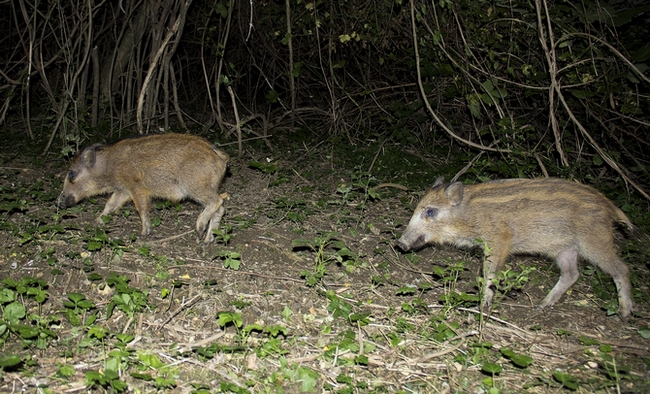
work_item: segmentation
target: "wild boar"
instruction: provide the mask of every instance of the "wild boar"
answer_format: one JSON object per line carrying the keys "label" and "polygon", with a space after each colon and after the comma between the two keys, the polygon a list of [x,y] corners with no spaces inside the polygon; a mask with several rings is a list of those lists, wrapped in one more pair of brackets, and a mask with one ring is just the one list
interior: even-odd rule
{"label": "wild boar", "polygon": [[444,179],[440,176],[419,203],[406,229],[395,245],[404,251],[421,247],[429,243],[450,244],[461,247],[474,246],[479,238],[489,249],[483,268],[485,283],[482,304],[484,308],[490,306],[494,297],[493,282],[497,272],[509,255],[521,253],[546,255],[554,259],[561,272],[559,280],[539,306],[545,308],[554,305],[579,277],[578,256],[583,258],[613,277],[618,293],[619,313],[620,317],[628,317],[633,309],[628,268],[617,256],[614,233],[615,225],[622,225],[631,231],[635,228],[625,214],[608,199],[591,187],[561,179],[510,179],[498,180],[472,185],[465,185],[459,182],[444,185]]}
{"label": "wild boar", "polygon": [[218,149],[201,137],[189,135],[168,133],[121,140],[111,145],[102,145],[96,144],[86,148],[76,158],[67,174],[57,205],[61,208],[66,208],[74,205],[85,198],[101,194],[112,193],[96,223],[102,224],[101,216],[114,212],[130,200],[133,201],[142,223],[142,236],[148,236],[151,230],[149,215],[149,208],[152,197],[176,202],[185,199],[191,199],[203,205],[204,209],[199,216],[196,225],[196,232],[199,240],[205,232],[204,242],[209,243],[214,239],[213,230],[217,229],[225,210],[218,188],[225,174],[229,158],[228,154]]}

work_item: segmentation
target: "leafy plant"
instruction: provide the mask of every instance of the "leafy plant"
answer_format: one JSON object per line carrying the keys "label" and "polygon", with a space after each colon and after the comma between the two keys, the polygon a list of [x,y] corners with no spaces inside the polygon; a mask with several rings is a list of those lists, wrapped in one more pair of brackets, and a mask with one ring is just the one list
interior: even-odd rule
{"label": "leafy plant", "polygon": [[212,259],[220,258],[223,262],[224,268],[229,268],[235,270],[239,270],[241,262],[240,260],[241,256],[240,252],[230,251],[218,251],[216,255]]}
{"label": "leafy plant", "polygon": [[107,318],[111,318],[114,308],[116,308],[125,313],[131,318],[133,318],[135,314],[140,312],[144,308],[148,306],[148,291],[133,288],[128,285],[129,279],[125,276],[111,272],[106,280],[107,285],[115,287],[115,293],[106,308]]}
{"label": "leafy plant", "polygon": [[306,278],[306,282],[308,286],[314,286],[322,279],[326,272],[326,266],[333,263],[338,263],[345,267],[347,272],[353,272],[360,266],[366,265],[364,261],[359,260],[359,256],[345,246],[343,242],[336,239],[337,233],[318,234],[314,240],[302,239],[294,239],[291,245],[295,248],[306,248],[316,253],[314,268],[310,271],[306,270],[301,271],[301,276]]}
{"label": "leafy plant", "polygon": [[119,374],[116,370],[110,369],[105,369],[102,371],[87,371],[85,374],[85,381],[86,385],[90,388],[101,387],[106,388],[110,387],[116,392],[122,392],[126,391],[128,387],[126,382],[121,380]]}
{"label": "leafy plant", "polygon": [[217,242],[219,241],[223,242],[224,245],[228,245],[229,240],[232,236],[232,231],[233,227],[230,223],[223,225],[218,229],[213,230],[214,237]]}
{"label": "leafy plant", "polygon": [[83,324],[93,324],[96,318],[96,314],[91,315],[88,320],[84,319],[85,314],[94,309],[95,309],[95,303],[86,299],[85,295],[73,292],[67,294],[68,300],[64,301],[63,304],[65,308],[65,312],[69,322],[75,326],[79,326]]}

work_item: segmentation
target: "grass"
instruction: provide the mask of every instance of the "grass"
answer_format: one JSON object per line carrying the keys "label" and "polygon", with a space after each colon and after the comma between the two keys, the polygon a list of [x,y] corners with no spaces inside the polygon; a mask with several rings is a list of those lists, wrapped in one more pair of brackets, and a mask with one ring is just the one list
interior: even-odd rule
{"label": "grass", "polygon": [[[15,178],[12,185],[2,183],[0,273],[0,391],[16,389],[48,393],[86,390],[94,392],[289,393],[299,392],[374,393],[648,392],[650,385],[647,375],[650,329],[641,317],[624,323],[606,313],[616,308],[610,277],[584,266],[581,281],[556,309],[540,315],[532,307],[557,279],[557,271],[544,261],[530,260],[501,272],[494,312],[490,317],[478,313],[481,255],[451,248],[431,247],[416,253],[399,254],[391,247],[408,219],[421,188],[407,192],[393,188],[372,189],[383,182],[412,184],[389,169],[399,157],[380,156],[372,172],[367,170],[376,151],[367,151],[365,165],[348,165],[349,171],[328,172],[317,166],[324,161],[315,152],[302,169],[288,161],[234,163],[238,177],[226,188],[231,197],[216,243],[210,246],[197,245],[192,230],[199,208],[189,203],[155,205],[156,224],[149,239],[139,239],[139,222],[131,204],[100,228],[91,223],[105,200],[89,201],[62,212],[52,207],[61,185],[53,175],[35,183],[32,177]],[[649,275],[642,267],[632,267],[640,316],[648,316],[644,304]],[[644,252],[641,246],[628,245],[624,256],[632,261]],[[424,183],[424,168],[421,162],[411,170]],[[341,155],[337,160],[348,164],[353,158]],[[509,294],[520,294],[515,302]]]}

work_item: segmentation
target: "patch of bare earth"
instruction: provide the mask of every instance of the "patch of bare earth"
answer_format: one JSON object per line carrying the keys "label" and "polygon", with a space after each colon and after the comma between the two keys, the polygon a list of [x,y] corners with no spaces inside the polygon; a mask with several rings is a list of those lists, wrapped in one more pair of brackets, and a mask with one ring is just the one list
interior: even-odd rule
{"label": "patch of bare earth", "polygon": [[[22,244],[20,231],[0,230],[0,278],[42,277],[48,284],[48,299],[35,314],[63,316],[53,328],[58,336],[42,349],[21,349],[16,336],[7,336],[2,352],[31,355],[32,365],[2,372],[1,392],[35,391],[39,385],[60,393],[85,391],[84,372],[102,370],[113,347],[80,347],[88,329],[71,326],[62,313],[68,292],[82,293],[97,304],[98,324],[112,333],[127,332],[136,337],[128,346],[136,354],[154,354],[175,372],[169,374],[175,383],[161,391],[191,392],[199,387],[216,391],[222,382],[253,392],[296,392],[306,387],[313,392],[486,392],[490,384],[504,392],[560,392],[565,389],[553,374],[557,371],[578,378],[578,392],[649,392],[650,386],[647,371],[650,343],[636,331],[648,325],[648,305],[639,302],[634,317],[626,321],[607,315],[588,280],[582,278],[553,310],[534,309],[558,278],[558,271],[543,258],[517,257],[510,260],[510,267],[516,271],[523,265],[537,267],[522,290],[500,297],[490,317],[479,318],[475,303],[443,302],[440,297],[451,292],[475,294],[481,263],[480,253],[435,245],[417,252],[417,265],[391,245],[407,223],[416,198],[412,192],[389,186],[378,190],[382,198],[346,200],[336,188],[351,181],[324,162],[274,160],[287,182],[276,183],[280,174],[267,175],[247,165],[249,158],[263,162],[266,157],[253,155],[234,161],[221,191],[228,194],[223,226],[232,226],[230,241],[206,246],[197,244],[193,228],[201,207],[189,202],[151,212],[161,220],[148,239],[139,238],[140,221],[132,205],[127,205],[131,215],[116,214],[104,228],[110,240],[123,239],[124,247],[107,245],[89,253],[86,241],[107,198],[84,202],[77,209],[61,215],[50,200],[29,205],[26,211],[0,212],[2,219],[18,227],[35,222],[57,222],[67,229],[62,233],[45,232]],[[0,186],[5,194],[26,184],[43,181],[45,189],[54,186],[57,173],[66,169],[54,160],[43,168],[5,155]],[[130,287],[148,291],[148,306],[132,317],[116,309],[108,319],[105,310],[115,292],[102,281],[88,279],[92,272],[105,279],[111,271],[128,278]],[[337,246],[343,245],[355,255],[340,262],[325,259],[324,277],[309,287],[303,274],[315,271],[319,257],[336,256]],[[134,363],[120,377],[134,390],[153,391],[152,383],[133,377]],[[533,358],[531,365],[518,367],[499,350],[505,349]],[[432,275],[435,266],[446,270],[458,261],[464,263],[453,279]],[[336,240],[321,251],[296,246],[295,240],[309,241]],[[241,253],[239,270],[224,268],[223,252]],[[243,326],[220,325],[219,312],[240,314]],[[277,337],[257,328],[242,334],[245,325],[285,328]],[[485,363],[495,363],[504,370],[493,377],[481,370]],[[62,365],[73,365],[76,372],[65,380],[56,371]],[[648,279],[647,267],[629,261],[637,277]],[[41,252],[54,248],[55,262],[48,262]],[[639,293],[648,294],[648,283],[637,280]],[[278,349],[264,346],[273,338],[280,339]],[[305,386],[305,376],[316,376],[312,386]],[[209,356],[195,350],[213,347]],[[607,373],[613,364],[621,370]],[[312,176],[301,175],[308,166]],[[162,371],[146,370],[155,377]],[[616,362],[607,364],[610,355]]]}

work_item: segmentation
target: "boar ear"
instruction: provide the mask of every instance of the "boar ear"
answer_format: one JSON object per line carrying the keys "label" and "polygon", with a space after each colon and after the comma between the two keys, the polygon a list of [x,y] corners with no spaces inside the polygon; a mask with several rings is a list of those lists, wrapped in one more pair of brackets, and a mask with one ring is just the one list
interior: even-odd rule
{"label": "boar ear", "polygon": [[443,184],[444,182],[444,176],[439,176],[431,187],[431,189],[432,189],[438,186]]}
{"label": "boar ear", "polygon": [[448,186],[445,190],[445,195],[450,201],[453,206],[460,204],[462,202],[464,191],[464,185],[460,182],[454,182]]}
{"label": "boar ear", "polygon": [[100,145],[98,144],[94,144],[83,151],[81,155],[81,158],[83,162],[87,167],[91,167],[94,166],[96,158],[96,148]]}

